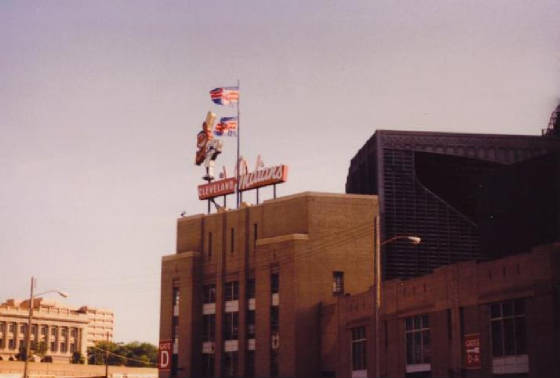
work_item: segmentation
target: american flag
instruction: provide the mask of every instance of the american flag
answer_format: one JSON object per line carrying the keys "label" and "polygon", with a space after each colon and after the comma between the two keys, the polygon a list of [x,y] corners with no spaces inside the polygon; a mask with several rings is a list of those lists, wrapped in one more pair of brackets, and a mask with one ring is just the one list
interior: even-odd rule
{"label": "american flag", "polygon": [[219,87],[221,88],[216,88],[210,91],[211,100],[215,103],[219,105],[231,105],[237,103],[239,99],[239,87]]}
{"label": "american flag", "polygon": [[214,132],[215,136],[222,136],[225,134],[228,136],[237,136],[237,131],[238,121],[237,117],[221,117],[219,123],[215,125]]}

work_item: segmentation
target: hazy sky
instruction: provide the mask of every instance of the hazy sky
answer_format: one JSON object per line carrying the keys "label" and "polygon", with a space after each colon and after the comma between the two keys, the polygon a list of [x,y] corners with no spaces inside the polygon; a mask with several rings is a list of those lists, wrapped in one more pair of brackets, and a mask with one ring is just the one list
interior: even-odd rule
{"label": "hazy sky", "polygon": [[[397,1],[239,1],[20,1],[2,0],[0,6],[0,299],[28,296],[30,275],[38,277],[38,290],[57,288],[70,292],[69,304],[110,308],[116,312],[116,341],[157,341],[159,329],[159,288],[161,256],[174,253],[176,219],[181,211],[204,212],[206,204],[197,200],[196,191],[203,169],[194,166],[195,136],[208,109],[222,116],[233,114],[233,109],[217,107],[209,101],[209,89],[241,82],[242,153],[252,167],[259,152],[266,164],[289,164],[289,182],[278,187],[280,196],[305,190],[343,192],[349,161],[376,129],[539,134],[560,98],[560,1]],[[225,139],[225,151],[216,164],[233,170],[235,149],[234,139]]]}

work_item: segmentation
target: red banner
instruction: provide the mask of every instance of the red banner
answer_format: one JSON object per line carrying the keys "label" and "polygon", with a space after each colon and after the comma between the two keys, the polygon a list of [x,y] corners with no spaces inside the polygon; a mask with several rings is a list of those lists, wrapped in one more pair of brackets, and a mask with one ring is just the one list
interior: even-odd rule
{"label": "red banner", "polygon": [[159,341],[158,364],[158,370],[170,370],[171,364],[172,340],[166,341]]}
{"label": "red banner", "polygon": [[480,334],[468,334],[464,336],[465,360],[465,367],[468,369],[481,369],[480,350]]}

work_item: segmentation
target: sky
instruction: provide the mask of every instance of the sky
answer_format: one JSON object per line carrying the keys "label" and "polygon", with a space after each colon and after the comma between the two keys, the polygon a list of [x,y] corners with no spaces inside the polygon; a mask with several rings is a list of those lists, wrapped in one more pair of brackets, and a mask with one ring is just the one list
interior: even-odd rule
{"label": "sky", "polygon": [[[37,277],[39,291],[58,289],[67,291],[71,297],[58,301],[73,306],[85,305],[112,309],[116,315],[115,341],[158,341],[161,256],[175,253],[176,219],[182,211],[193,214],[205,212],[206,203],[198,200],[196,188],[201,183],[202,169],[194,165],[196,137],[207,110],[221,116],[235,115],[235,109],[212,104],[208,92],[211,88],[240,84],[241,153],[252,168],[259,153],[266,165],[288,164],[288,182],[277,187],[280,196],[308,190],[343,193],[350,159],[377,129],[540,135],[560,97],[560,2],[519,0],[365,1],[316,0],[296,1],[147,1],[143,0],[111,1],[1,1],[0,5],[0,300],[28,297],[30,276]],[[215,164],[219,171],[223,165],[232,174],[235,161],[235,139],[224,138],[224,151]],[[261,198],[272,198],[271,190],[261,190]]]}

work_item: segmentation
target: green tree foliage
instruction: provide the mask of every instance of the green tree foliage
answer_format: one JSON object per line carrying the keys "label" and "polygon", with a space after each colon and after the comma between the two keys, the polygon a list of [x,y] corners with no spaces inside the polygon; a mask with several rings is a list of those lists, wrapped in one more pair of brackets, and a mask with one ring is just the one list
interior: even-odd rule
{"label": "green tree foliage", "polygon": [[134,342],[126,344],[102,341],[96,343],[95,347],[89,347],[87,352],[88,356],[88,363],[94,365],[101,365],[105,364],[105,351],[108,350],[110,352],[108,360],[109,365],[121,365],[141,367],[154,367],[157,362],[157,347],[148,343],[144,343]]}
{"label": "green tree foliage", "polygon": [[81,352],[77,351],[75,352],[73,352],[71,362],[73,364],[83,364],[85,363],[85,359]]}

